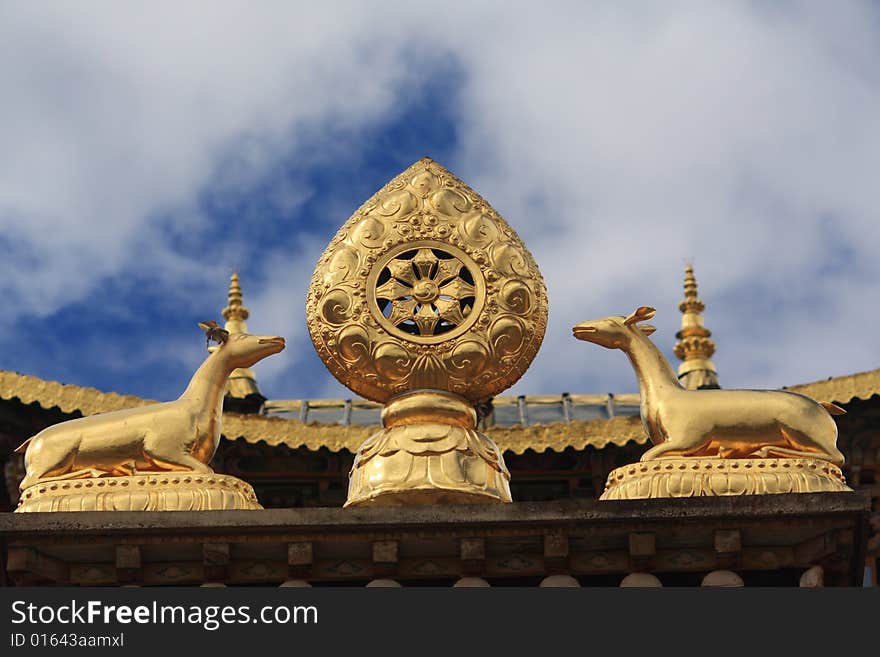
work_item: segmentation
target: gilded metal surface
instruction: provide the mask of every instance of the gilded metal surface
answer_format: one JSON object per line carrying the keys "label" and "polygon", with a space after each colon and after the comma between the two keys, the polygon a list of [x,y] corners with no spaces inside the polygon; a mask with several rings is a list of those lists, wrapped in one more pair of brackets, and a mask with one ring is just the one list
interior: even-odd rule
{"label": "gilded metal surface", "polygon": [[24,494],[29,487],[49,482],[110,476],[123,477],[152,472],[190,471],[203,475],[214,474],[208,464],[216,450],[221,432],[223,395],[228,375],[237,367],[249,367],[260,360],[284,349],[284,339],[278,336],[258,336],[241,333],[227,336],[195,373],[183,394],[175,401],[84,417],[51,426],[29,439],[15,451],[25,453],[26,475],[20,487]]}
{"label": "gilded metal surface", "polygon": [[676,497],[722,496],[791,493],[851,491],[840,469],[827,461],[811,458],[748,459],[731,459],[684,457],[680,458],[665,458],[619,467],[609,474],[602,500],[634,499]]}
{"label": "gilded metal surface", "polygon": [[167,474],[145,474],[122,477],[109,477],[84,480],[80,479],[46,482],[32,486],[23,491],[16,512],[85,511],[164,511],[245,510],[262,509],[251,486],[235,477],[215,474],[201,475],[186,475],[182,473]]}
{"label": "gilded metal surface", "polygon": [[[249,311],[243,304],[243,297],[238,272],[232,272],[228,294],[228,304],[221,312],[226,321],[224,327],[230,334],[243,333],[248,333],[246,321],[249,316]],[[248,368],[236,368],[229,376],[227,382],[227,395],[238,398],[244,398],[252,394],[260,395],[254,372]]]}
{"label": "gilded metal surface", "polygon": [[384,430],[367,440],[357,454],[351,474],[347,505],[510,501],[507,472],[500,451],[490,439],[476,431],[473,404],[482,402],[513,384],[523,374],[539,349],[547,324],[547,291],[535,262],[514,231],[483,198],[430,158],[421,159],[391,181],[355,212],[335,236],[317,264],[308,295],[306,310],[310,335],[318,353],[333,375],[349,388],[368,399],[388,404],[383,413]]}
{"label": "gilded metal surface", "polygon": [[683,314],[680,332],[676,332],[677,341],[674,348],[675,355],[683,361],[678,368],[678,376],[684,387],[691,390],[719,387],[717,372],[711,357],[715,351],[715,344],[710,338],[712,332],[705,328],[702,315],[706,305],[699,299],[697,285],[692,266],[688,265],[686,269],[684,288],[685,298],[678,307]]}
{"label": "gilded metal surface", "polygon": [[306,313],[311,339],[328,369],[345,385],[366,398],[384,403],[395,394],[418,388],[445,390],[479,403],[512,385],[525,371],[541,345],[547,322],[547,300],[544,282],[533,259],[514,231],[486,201],[439,164],[425,157],[394,178],[360,208],[338,232],[318,262],[308,294]]}
{"label": "gilded metal surface", "polygon": [[810,458],[825,460],[837,465],[843,465],[844,455],[836,448],[837,426],[829,412],[844,412],[831,404],[817,402],[803,395],[785,391],[723,390],[685,390],[663,355],[648,337],[655,330],[653,326],[639,323],[654,317],[654,308],[641,307],[627,317],[615,316],[580,323],[573,328],[575,337],[611,349],[620,349],[628,355],[637,375],[641,397],[640,414],[647,433],[654,446],[642,456],[642,461],[674,457],[716,457],[720,458],[777,457]]}
{"label": "gilded metal surface", "polygon": [[371,271],[367,281],[367,302],[374,318],[390,334],[418,344],[440,344],[463,334],[478,318],[486,297],[485,282],[475,262],[461,249],[435,241],[421,241],[401,244],[381,258]]}
{"label": "gilded metal surface", "polygon": [[403,505],[414,504],[512,502],[508,483],[510,476],[499,450],[493,441],[476,430],[476,414],[472,405],[462,397],[450,393],[434,391],[414,391],[396,397],[387,404],[382,414],[384,429],[364,442],[357,454],[350,474],[349,493],[346,505]]}

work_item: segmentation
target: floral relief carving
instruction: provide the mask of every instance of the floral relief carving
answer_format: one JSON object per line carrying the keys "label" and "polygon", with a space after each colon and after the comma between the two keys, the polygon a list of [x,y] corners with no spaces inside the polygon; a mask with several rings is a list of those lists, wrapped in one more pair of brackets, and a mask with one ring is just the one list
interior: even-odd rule
{"label": "floral relief carving", "polygon": [[500,215],[481,197],[439,164],[426,157],[397,176],[360,207],[338,232],[317,264],[307,298],[307,319],[313,343],[329,370],[347,387],[369,399],[384,402],[394,395],[417,387],[452,391],[478,403],[512,385],[524,372],[538,351],[547,325],[547,297],[543,279],[530,253]]}

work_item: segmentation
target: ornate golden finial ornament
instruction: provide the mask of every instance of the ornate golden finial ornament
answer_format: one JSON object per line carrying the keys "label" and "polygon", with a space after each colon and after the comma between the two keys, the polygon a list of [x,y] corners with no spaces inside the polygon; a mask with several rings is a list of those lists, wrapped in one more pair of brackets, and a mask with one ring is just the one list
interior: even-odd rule
{"label": "ornate golden finial ornament", "polygon": [[535,261],[513,230],[487,202],[445,168],[425,157],[394,178],[358,209],[333,238],[317,264],[308,295],[306,313],[313,345],[333,376],[356,393],[386,405],[382,415],[384,429],[363,443],[352,468],[347,505],[511,501],[508,474],[501,454],[491,439],[476,430],[477,415],[473,407],[512,385],[524,373],[540,347],[547,321],[547,292]]}
{"label": "ornate golden finial ornament", "polygon": [[698,298],[697,285],[692,265],[688,264],[685,271],[684,299],[678,307],[683,314],[680,332],[676,333],[677,342],[674,348],[674,353],[682,362],[678,369],[678,377],[684,387],[690,390],[720,388],[716,368],[710,357],[715,353],[715,345],[711,339],[711,331],[705,328],[702,315],[706,305]]}
{"label": "ornate golden finial ornament", "polygon": [[222,316],[227,320],[225,328],[233,333],[244,333],[248,331],[245,322],[249,316],[249,310],[243,306],[243,296],[241,288],[239,275],[237,271],[233,271],[230,277],[230,282],[228,294],[228,305],[222,310]]}
{"label": "ornate golden finial ornament", "polygon": [[601,499],[834,491],[850,491],[839,467],[845,459],[836,446],[837,427],[832,417],[845,411],[830,403],[819,403],[806,396],[789,391],[684,389],[663,354],[648,337],[656,329],[643,322],[654,316],[655,309],[642,306],[627,317],[615,316],[583,322],[573,327],[574,337],[611,349],[620,349],[629,357],[638,379],[641,399],[640,412],[645,429],[654,446],[643,455],[639,463],[612,470]]}
{"label": "ornate golden finial ornament", "polygon": [[221,436],[223,395],[227,379],[236,368],[251,366],[260,360],[284,349],[285,341],[281,336],[261,336],[225,331],[214,321],[199,323],[208,338],[220,343],[197,370],[178,400],[84,417],[50,426],[29,439],[15,451],[25,454],[26,475],[21,484],[21,495],[17,512],[44,511],[147,510],[208,510],[261,508],[250,485],[233,477],[215,474],[208,464],[215,454]]}
{"label": "ornate golden finial ornament", "polygon": [[[222,311],[222,315],[226,321],[225,328],[230,334],[248,333],[246,321],[249,317],[249,311],[243,304],[243,296],[238,272],[234,271],[231,275],[228,296],[228,304]],[[257,395],[262,396],[256,382],[255,372],[248,368],[238,368],[229,375],[227,386],[227,394],[233,398],[243,399],[251,395]]]}

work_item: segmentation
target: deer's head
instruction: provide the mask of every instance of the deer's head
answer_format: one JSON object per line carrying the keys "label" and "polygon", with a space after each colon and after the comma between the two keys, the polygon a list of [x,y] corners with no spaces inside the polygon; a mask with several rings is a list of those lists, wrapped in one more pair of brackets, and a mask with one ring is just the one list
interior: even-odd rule
{"label": "deer's head", "polygon": [[218,324],[212,321],[200,323],[208,339],[217,341],[220,345],[209,347],[210,351],[220,353],[229,363],[232,368],[249,368],[267,356],[280,352],[285,348],[285,339],[280,336],[264,336],[245,333],[232,333],[220,328]]}
{"label": "deer's head", "polygon": [[653,308],[644,306],[638,308],[628,316],[612,316],[600,319],[582,322],[573,327],[573,333],[575,338],[593,343],[611,349],[626,349],[634,338],[643,335],[651,335],[656,329],[653,325],[638,324],[653,317],[657,311]]}
{"label": "deer's head", "polygon": [[248,368],[268,356],[282,351],[285,347],[285,339],[280,336],[269,336],[253,335],[245,333],[231,334],[225,342],[221,345],[220,349],[226,351],[231,365],[236,368]]}

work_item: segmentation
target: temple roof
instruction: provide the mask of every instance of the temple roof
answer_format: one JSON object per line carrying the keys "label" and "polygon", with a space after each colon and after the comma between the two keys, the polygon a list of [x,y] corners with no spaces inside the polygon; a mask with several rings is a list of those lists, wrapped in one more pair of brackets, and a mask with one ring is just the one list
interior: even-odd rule
{"label": "temple roof", "polygon": [[880,394],[880,368],[872,370],[838,377],[830,377],[826,379],[809,383],[799,384],[784,387],[783,389],[803,394],[819,401],[830,401],[842,403],[847,403],[855,399],[867,400],[873,395]]}
{"label": "temple roof", "polygon": [[65,413],[73,413],[79,411],[84,415],[90,415],[150,404],[156,402],[133,395],[123,395],[113,392],[103,392],[94,388],[62,383],[6,370],[0,370],[0,399],[12,400],[16,398],[25,404],[37,403],[41,407],[47,410],[56,407]]}
{"label": "temple roof", "polygon": [[[647,442],[638,413],[638,394],[616,395],[575,395],[499,397],[493,401],[494,417],[488,419],[487,431],[502,450],[521,454],[527,449],[561,451],[569,447],[582,450],[587,447],[602,448],[611,443],[620,446],[632,441],[640,444]],[[346,400],[295,400],[266,402],[264,414],[224,413],[223,435],[230,439],[241,438],[252,443],[265,442],[270,445],[285,445],[292,448],[303,446],[313,450],[324,447],[332,451],[347,449],[353,453],[378,425],[379,405],[362,399]],[[17,399],[26,404],[35,403],[45,409],[57,408],[66,413],[78,412],[87,415],[156,403],[152,400],[53,381],[0,369],[0,399],[9,400]],[[855,399],[865,400],[880,393],[880,369],[783,388],[823,401],[832,401],[845,404]]]}

